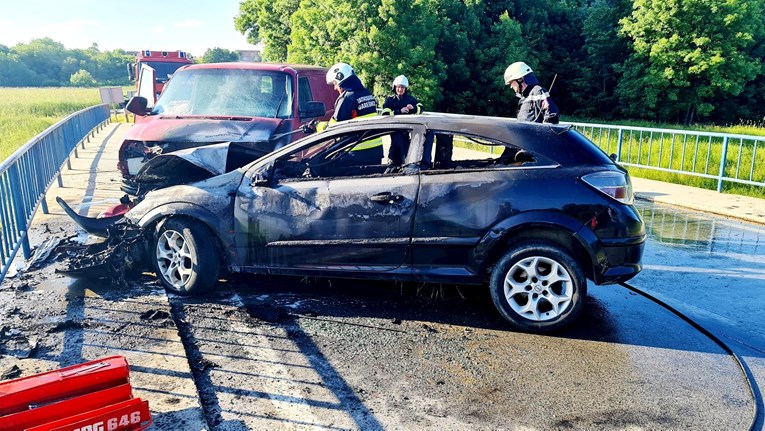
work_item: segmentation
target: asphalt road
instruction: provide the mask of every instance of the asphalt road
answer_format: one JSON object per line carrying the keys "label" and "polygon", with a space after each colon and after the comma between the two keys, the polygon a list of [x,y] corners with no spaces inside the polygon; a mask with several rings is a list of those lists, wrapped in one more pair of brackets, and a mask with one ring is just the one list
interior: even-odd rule
{"label": "asphalt road", "polygon": [[[320,279],[241,277],[219,283],[217,290],[203,297],[185,298],[165,294],[150,274],[119,288],[104,280],[74,280],[55,272],[66,252],[65,246],[36,268],[23,269],[0,285],[0,379],[13,378],[110,355],[125,355],[131,365],[131,379],[136,395],[149,400],[156,430],[206,430],[398,429],[427,430],[501,429],[520,430],[748,430],[756,405],[735,360],[706,336],[661,306],[620,286],[589,286],[589,299],[579,322],[563,332],[543,336],[512,332],[497,314],[484,290],[461,286],[381,283]],[[650,235],[644,258],[645,269],[631,284],[667,302],[723,339],[741,356],[761,387],[765,381],[762,297],[765,292],[765,227],[639,202]],[[123,129],[109,128],[83,151],[62,188],[51,193],[86,203],[81,213],[94,213],[118,193],[113,151]],[[37,222],[30,232],[33,245],[58,236],[66,246],[84,239],[53,202],[50,215]]]}

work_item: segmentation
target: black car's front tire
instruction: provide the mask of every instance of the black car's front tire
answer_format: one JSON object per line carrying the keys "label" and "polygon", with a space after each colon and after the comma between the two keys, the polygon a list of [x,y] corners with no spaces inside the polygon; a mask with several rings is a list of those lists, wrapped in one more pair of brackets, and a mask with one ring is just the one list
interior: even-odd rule
{"label": "black car's front tire", "polygon": [[188,295],[209,289],[217,281],[220,269],[218,251],[213,241],[211,233],[207,227],[196,221],[188,219],[170,219],[161,225],[156,234],[151,255],[153,265],[156,274],[167,290],[182,295]]}
{"label": "black car's front tire", "polygon": [[498,262],[491,273],[490,288],[492,299],[500,314],[515,327],[523,331],[540,333],[559,329],[571,323],[581,311],[586,293],[586,280],[580,267],[572,256],[560,246],[545,242],[525,242],[513,246]]}

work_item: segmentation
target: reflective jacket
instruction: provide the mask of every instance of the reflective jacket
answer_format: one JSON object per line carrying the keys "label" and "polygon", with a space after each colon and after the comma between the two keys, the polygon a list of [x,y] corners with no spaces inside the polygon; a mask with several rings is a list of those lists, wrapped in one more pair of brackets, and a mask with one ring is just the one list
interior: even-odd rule
{"label": "reflective jacket", "polygon": [[374,97],[363,85],[356,75],[351,75],[338,85],[345,91],[336,99],[334,113],[332,119],[336,122],[372,115],[376,115],[377,103]]}

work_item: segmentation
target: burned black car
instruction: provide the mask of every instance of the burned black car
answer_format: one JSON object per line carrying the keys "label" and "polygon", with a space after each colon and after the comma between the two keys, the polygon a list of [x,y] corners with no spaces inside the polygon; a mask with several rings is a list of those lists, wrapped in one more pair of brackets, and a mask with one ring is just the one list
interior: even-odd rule
{"label": "burned black car", "polygon": [[[500,118],[440,114],[412,115],[347,121],[291,144],[249,164],[218,175],[223,168],[209,170],[209,178],[151,191],[110,230],[110,235],[140,235],[148,241],[133,241],[133,256],[142,256],[169,291],[184,294],[210,289],[225,272],[459,283],[488,286],[497,309],[515,328],[535,332],[551,331],[569,324],[580,312],[587,290],[587,278],[600,285],[626,281],[640,272],[645,233],[644,225],[633,205],[630,175],[590,141],[566,125],[528,124]],[[387,150],[392,134],[408,138],[408,149],[403,165],[391,165],[384,156],[361,157],[373,148]],[[169,163],[175,171],[183,161]],[[204,163],[179,157],[197,166]]]}

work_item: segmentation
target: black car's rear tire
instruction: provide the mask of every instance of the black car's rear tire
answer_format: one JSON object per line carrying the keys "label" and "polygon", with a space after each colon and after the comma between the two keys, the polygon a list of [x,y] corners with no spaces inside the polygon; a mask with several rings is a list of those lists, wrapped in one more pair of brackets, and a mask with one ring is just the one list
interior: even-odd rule
{"label": "black car's rear tire", "polygon": [[150,256],[156,274],[167,290],[182,295],[188,295],[204,291],[212,287],[217,280],[220,270],[218,251],[213,241],[211,233],[207,227],[196,221],[188,219],[168,219],[157,231]]}
{"label": "black car's rear tire", "polygon": [[575,319],[582,309],[587,289],[586,280],[580,267],[572,256],[560,246],[545,242],[525,242],[513,246],[498,262],[492,271],[490,281],[490,290],[493,301],[500,314],[515,327],[523,331],[539,333],[556,330],[568,325]]}

